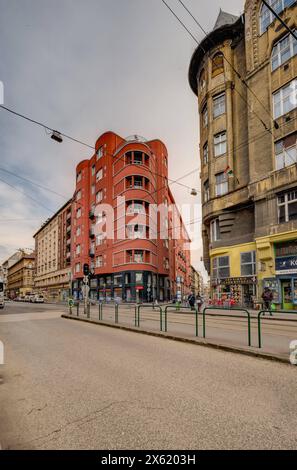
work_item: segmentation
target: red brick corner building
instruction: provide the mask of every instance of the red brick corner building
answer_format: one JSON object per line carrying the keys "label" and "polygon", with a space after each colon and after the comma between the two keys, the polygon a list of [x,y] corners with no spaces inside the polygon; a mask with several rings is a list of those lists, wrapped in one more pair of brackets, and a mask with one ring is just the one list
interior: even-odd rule
{"label": "red brick corner building", "polygon": [[[151,302],[155,300],[164,301],[188,295],[191,289],[191,267],[189,245],[190,241],[179,212],[173,214],[169,210],[164,220],[153,208],[161,204],[167,208],[176,203],[168,186],[168,156],[166,146],[159,140],[148,141],[137,136],[125,139],[111,132],[107,132],[98,139],[95,146],[96,151],[92,158],[79,163],[76,170],[76,189],[74,197],[74,212],[72,232],[72,259],[73,291],[75,298],[81,296],[83,273],[83,264],[88,263],[93,274],[90,284],[90,296],[94,299],[111,299],[117,297],[128,302],[136,301]],[[106,229],[110,216],[110,211],[97,211],[103,204],[113,209],[113,236],[106,235]],[[118,202],[120,197],[124,199],[120,207]],[[151,236],[153,227],[155,237]],[[152,213],[158,214],[152,218]],[[180,235],[176,236],[176,229]]]}

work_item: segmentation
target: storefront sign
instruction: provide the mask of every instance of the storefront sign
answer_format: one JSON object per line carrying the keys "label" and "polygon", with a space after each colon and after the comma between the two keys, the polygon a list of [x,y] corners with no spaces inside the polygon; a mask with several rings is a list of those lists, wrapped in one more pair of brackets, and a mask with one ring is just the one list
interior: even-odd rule
{"label": "storefront sign", "polygon": [[231,278],[227,278],[221,281],[223,282],[227,285],[244,285],[248,284],[249,285],[256,284],[257,280],[258,279],[254,276],[255,277],[243,277]]}
{"label": "storefront sign", "polygon": [[297,256],[291,256],[293,257],[277,258],[276,259],[276,274],[279,275],[293,274],[297,274]]}

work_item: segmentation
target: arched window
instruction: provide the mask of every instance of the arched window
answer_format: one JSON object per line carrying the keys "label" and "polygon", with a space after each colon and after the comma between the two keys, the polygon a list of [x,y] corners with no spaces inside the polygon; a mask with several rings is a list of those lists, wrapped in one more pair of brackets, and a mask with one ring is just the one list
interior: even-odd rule
{"label": "arched window", "polygon": [[[262,4],[262,6],[260,10],[260,34],[263,34],[268,28],[271,23],[275,20],[275,16],[274,15],[268,8],[265,4]],[[296,3],[296,0],[268,0],[269,5],[271,5],[274,10],[277,14],[280,14],[284,9],[289,7],[295,3]]]}
{"label": "arched window", "polygon": [[218,53],[213,57],[212,62],[212,77],[214,77],[224,72],[224,58],[222,53]]}
{"label": "arched window", "polygon": [[206,77],[205,70],[203,69],[200,74],[199,79],[199,86],[200,90],[203,90],[205,88],[206,84]]}

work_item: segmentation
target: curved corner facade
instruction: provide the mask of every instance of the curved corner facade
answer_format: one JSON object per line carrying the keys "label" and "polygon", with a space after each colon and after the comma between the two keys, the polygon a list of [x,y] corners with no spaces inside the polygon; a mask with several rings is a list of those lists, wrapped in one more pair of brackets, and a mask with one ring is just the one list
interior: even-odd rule
{"label": "curved corner facade", "polygon": [[[201,177],[203,200],[203,230],[204,261],[211,278],[213,296],[222,299],[233,297],[239,304],[254,306],[260,299],[263,288],[268,285],[274,292],[274,302],[277,307],[292,309],[297,307],[297,97],[297,44],[293,37],[269,11],[262,1],[248,0],[245,4],[245,13],[240,19],[221,11],[214,30],[204,39],[192,57],[189,72],[190,86],[198,98],[200,122],[200,143]],[[297,2],[290,0],[280,0],[278,12],[292,30],[297,30]]]}
{"label": "curved corner facade", "polygon": [[[137,301],[170,300],[179,290],[183,296],[189,293],[191,284],[190,256],[187,244],[189,240],[185,234],[175,241],[170,234],[174,221],[166,208],[175,203],[168,186],[168,156],[166,146],[158,140],[148,142],[136,135],[126,140],[109,131],[96,141],[96,152],[91,159],[82,161],[76,168],[76,182],[73,237],[72,241],[73,253],[72,257],[73,287],[75,298],[79,297],[82,288],[83,266],[86,262],[94,273],[90,282],[92,298],[107,299],[116,297],[128,301]],[[161,204],[166,214],[164,230],[157,210]],[[166,237],[165,229],[169,230]]]}

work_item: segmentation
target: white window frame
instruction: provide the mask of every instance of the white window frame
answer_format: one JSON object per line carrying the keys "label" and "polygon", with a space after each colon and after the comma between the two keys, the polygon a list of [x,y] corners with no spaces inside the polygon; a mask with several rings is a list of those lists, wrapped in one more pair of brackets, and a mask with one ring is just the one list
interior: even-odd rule
{"label": "white window frame", "polygon": [[78,273],[81,271],[81,267],[80,263],[76,263],[75,268],[75,272]]}
{"label": "white window frame", "polygon": [[99,147],[96,153],[96,157],[97,161],[101,159],[104,155],[104,146],[100,146],[102,147]]}
{"label": "white window frame", "polygon": [[96,176],[96,180],[97,182],[101,180],[102,180],[103,176],[103,168],[101,168],[97,171]]}
{"label": "white window frame", "polygon": [[96,268],[100,268],[103,267],[103,256],[101,255],[99,256],[97,256],[96,259],[96,265],[95,263]]}
{"label": "white window frame", "polygon": [[227,152],[227,132],[225,131],[215,135],[214,138],[213,143],[214,141],[214,155],[216,158],[226,154]]}
{"label": "white window frame", "polygon": [[226,93],[224,92],[220,94],[213,97],[213,117],[214,119],[226,113]]}
{"label": "white window frame", "polygon": [[[219,197],[224,195],[228,193],[228,179],[227,175],[223,172],[215,175],[216,179],[216,196]],[[218,179],[220,176],[224,176],[224,180],[223,178],[222,181],[218,181]]]}
{"label": "white window frame", "polygon": [[[273,109],[274,119],[277,119],[282,116],[288,113],[297,107],[297,78],[295,78],[272,95],[273,103]],[[279,111],[276,110],[279,108]],[[287,107],[284,106],[287,105]]]}
{"label": "white window frame", "polygon": [[[225,279],[229,277],[230,277],[230,258],[227,254],[227,256],[222,256],[216,257],[212,259],[212,278],[215,279]],[[229,271],[228,275],[221,276],[220,269],[227,269],[228,267]],[[226,259],[228,261],[225,263]]]}
{"label": "white window frame", "polygon": [[[291,221],[289,220],[297,220],[295,219],[290,219],[289,214],[289,205],[295,203],[297,203],[297,189],[290,191],[278,196],[277,200],[278,210],[278,223],[286,223]],[[280,219],[280,211],[283,206],[285,209],[285,220],[281,222]],[[284,201],[282,203],[279,199],[283,197],[284,197]]]}
{"label": "white window frame", "polygon": [[206,142],[203,147],[203,164],[206,165],[208,164],[209,158],[209,149],[208,142]]}
{"label": "white window frame", "polygon": [[98,204],[102,202],[103,198],[103,192],[104,191],[100,190],[96,193],[96,203]]}
{"label": "white window frame", "polygon": [[[260,35],[264,34],[272,23],[273,23],[275,19],[275,15],[267,8],[265,4],[262,4],[262,6],[260,9],[260,13],[259,17],[260,25],[259,24],[260,31]],[[268,0],[268,2],[279,15],[284,9],[289,7],[293,5],[294,4],[296,0]],[[264,19],[264,12],[265,14],[265,18],[267,18],[268,22],[264,24],[263,17]]]}
{"label": "white window frame", "polygon": [[[297,40],[289,33],[280,40],[275,44],[272,51],[271,62],[272,71],[276,70],[285,63],[297,54]],[[286,50],[289,54],[288,58],[283,59],[283,55]],[[297,30],[294,31],[296,34]]]}
{"label": "white window frame", "polygon": [[206,104],[203,109],[202,112],[202,120],[203,128],[207,128],[208,126],[208,108],[207,104]]}
{"label": "white window frame", "polygon": [[81,217],[82,213],[82,212],[81,208],[78,208],[76,212],[76,217],[77,219]]}
{"label": "white window frame", "polygon": [[[252,251],[240,253],[240,260],[241,272],[241,276],[248,277],[252,277],[256,275],[256,252],[257,251],[253,250]],[[243,273],[243,266],[251,266],[251,269],[252,273],[250,274]],[[246,255],[249,254],[251,255],[251,261],[249,262],[243,262],[243,258],[245,254]]]}
{"label": "white window frame", "polygon": [[[203,186],[204,188],[204,202],[207,203],[210,199],[210,189],[209,180],[208,180],[206,181],[205,181]],[[207,182],[207,186],[206,184]]]}
{"label": "white window frame", "polygon": [[212,220],[210,224],[210,238],[212,243],[220,240],[221,238],[220,225],[219,218],[216,218]]}
{"label": "white window frame", "polygon": [[284,140],[281,140],[275,143],[275,164],[276,170],[280,170],[284,168],[292,165],[297,163],[297,134],[296,136],[296,140],[295,144],[289,147],[284,147]]}

